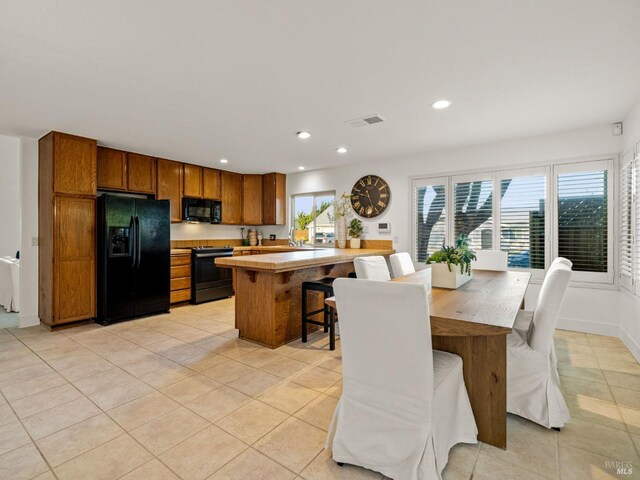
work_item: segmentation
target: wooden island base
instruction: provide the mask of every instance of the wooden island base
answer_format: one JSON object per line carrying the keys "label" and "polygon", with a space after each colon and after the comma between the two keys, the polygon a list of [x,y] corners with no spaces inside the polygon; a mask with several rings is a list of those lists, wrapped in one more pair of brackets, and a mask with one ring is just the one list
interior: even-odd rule
{"label": "wooden island base", "polygon": [[[346,277],[354,271],[353,262],[318,266],[297,270],[280,272],[251,270],[236,267],[236,288],[235,297],[236,326],[239,330],[239,338],[272,348],[276,348],[301,337],[301,286],[304,281],[312,281],[327,277]],[[324,296],[319,292],[308,292],[308,310],[320,309],[324,303]],[[309,325],[309,331],[316,331],[319,327]]]}

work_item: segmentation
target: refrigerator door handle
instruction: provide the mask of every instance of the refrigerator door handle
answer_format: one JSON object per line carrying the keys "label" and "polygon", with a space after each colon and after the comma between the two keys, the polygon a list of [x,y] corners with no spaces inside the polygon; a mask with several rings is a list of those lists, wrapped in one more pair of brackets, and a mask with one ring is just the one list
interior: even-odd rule
{"label": "refrigerator door handle", "polygon": [[132,268],[135,268],[136,262],[136,247],[135,220],[133,216],[131,216],[129,230],[129,244],[132,260]]}
{"label": "refrigerator door handle", "polygon": [[139,217],[136,215],[135,219],[136,223],[136,230],[137,252],[137,263],[136,268],[140,268],[141,254],[141,243],[140,224]]}

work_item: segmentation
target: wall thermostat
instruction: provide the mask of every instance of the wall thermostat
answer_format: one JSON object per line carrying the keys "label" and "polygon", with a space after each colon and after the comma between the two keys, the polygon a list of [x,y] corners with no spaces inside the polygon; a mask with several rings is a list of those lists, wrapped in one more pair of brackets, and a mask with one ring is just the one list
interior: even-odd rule
{"label": "wall thermostat", "polygon": [[377,225],[378,233],[390,233],[391,231],[390,223],[388,222],[378,222]]}

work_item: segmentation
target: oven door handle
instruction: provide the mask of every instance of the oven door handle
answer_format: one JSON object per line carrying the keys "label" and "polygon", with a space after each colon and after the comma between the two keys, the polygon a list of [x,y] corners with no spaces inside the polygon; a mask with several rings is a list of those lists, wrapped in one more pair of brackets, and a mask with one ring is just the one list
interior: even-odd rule
{"label": "oven door handle", "polygon": [[199,253],[195,254],[195,258],[197,259],[202,258],[208,258],[225,257],[232,256],[232,252],[224,253],[217,252],[215,253]]}

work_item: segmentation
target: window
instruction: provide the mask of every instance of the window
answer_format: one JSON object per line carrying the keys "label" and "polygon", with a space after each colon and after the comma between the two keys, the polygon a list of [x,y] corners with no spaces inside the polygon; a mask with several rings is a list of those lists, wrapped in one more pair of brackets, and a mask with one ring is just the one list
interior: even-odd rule
{"label": "window", "polygon": [[[524,169],[445,177],[414,179],[412,183],[414,190],[414,258],[421,263],[444,243],[450,244],[462,234],[468,235],[470,245],[474,250],[498,248],[508,253],[508,264],[511,269],[530,269],[540,280],[551,259],[560,256],[568,257],[574,264],[572,280],[579,282],[613,283],[613,262],[612,221],[613,215],[611,175],[613,160],[590,162],[568,163]],[[640,249],[635,253],[640,258]]]}
{"label": "window", "polygon": [[622,155],[620,178],[620,198],[619,213],[620,217],[619,230],[619,246],[620,244],[619,259],[620,286],[629,290],[633,290],[633,272],[634,268],[633,255],[633,212],[634,166],[633,149]]}
{"label": "window", "polygon": [[417,254],[417,260],[422,263],[433,253],[441,248],[446,239],[447,217],[445,203],[447,192],[447,178],[443,179],[436,179],[429,183],[423,183],[415,185],[415,201],[416,221],[415,225],[416,235],[416,244],[414,247]]}
{"label": "window", "polygon": [[291,222],[294,240],[308,244],[320,244],[333,245],[335,238],[335,219],[333,213],[333,202],[335,198],[335,192],[324,192],[318,193],[296,195],[292,196],[292,210],[293,217]]}

